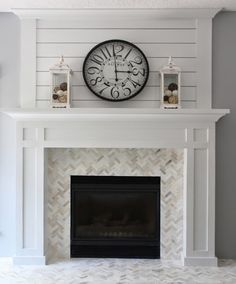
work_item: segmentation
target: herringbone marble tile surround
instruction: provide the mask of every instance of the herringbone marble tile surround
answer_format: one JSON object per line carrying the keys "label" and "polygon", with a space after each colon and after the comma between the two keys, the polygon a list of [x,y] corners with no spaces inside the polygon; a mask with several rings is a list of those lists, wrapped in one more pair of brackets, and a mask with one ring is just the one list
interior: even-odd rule
{"label": "herringbone marble tile surround", "polygon": [[10,262],[2,263],[0,258],[0,284],[65,284],[236,284],[236,261],[229,260],[225,261],[220,260],[219,267],[184,267],[178,262],[174,261],[129,259],[78,259],[55,262],[47,266],[13,266]]}
{"label": "herringbone marble tile surround", "polygon": [[183,150],[171,149],[86,149],[75,149],[71,148],[59,149],[48,149],[48,192],[46,193],[48,201],[48,209],[47,216],[48,224],[48,250],[47,254],[50,259],[70,259],[70,175],[109,175],[142,176],[161,176],[161,258],[166,259],[179,259],[182,248],[183,216]]}

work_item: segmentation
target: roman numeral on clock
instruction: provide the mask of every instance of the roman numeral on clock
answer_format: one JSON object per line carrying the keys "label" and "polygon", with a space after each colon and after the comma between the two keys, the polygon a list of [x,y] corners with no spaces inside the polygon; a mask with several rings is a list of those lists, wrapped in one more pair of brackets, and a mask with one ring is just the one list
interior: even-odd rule
{"label": "roman numeral on clock", "polygon": [[[105,51],[101,48],[100,50],[105,58],[106,59],[110,58],[111,56],[111,54],[108,48],[107,47],[103,48],[105,49]],[[105,52],[106,50],[106,54]]]}
{"label": "roman numeral on clock", "polygon": [[102,65],[104,62],[104,58],[103,60],[102,56],[95,54],[94,54],[92,58],[90,60],[100,65]]}
{"label": "roman numeral on clock", "polygon": [[137,86],[141,86],[141,84],[140,83],[135,81],[130,78],[127,78],[127,79],[134,87],[135,89]]}
{"label": "roman numeral on clock", "polygon": [[127,58],[132,50],[132,48],[130,49],[129,50],[125,57],[124,56],[124,60],[127,59]]}

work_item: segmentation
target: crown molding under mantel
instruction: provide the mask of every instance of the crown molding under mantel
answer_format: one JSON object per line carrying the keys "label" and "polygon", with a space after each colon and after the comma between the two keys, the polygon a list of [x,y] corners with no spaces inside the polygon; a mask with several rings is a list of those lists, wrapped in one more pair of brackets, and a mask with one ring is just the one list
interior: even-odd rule
{"label": "crown molding under mantel", "polygon": [[127,17],[145,17],[148,19],[152,18],[161,19],[171,18],[174,19],[187,18],[185,19],[202,18],[213,18],[223,8],[196,8],[192,9],[188,8],[166,8],[156,9],[134,8],[113,8],[91,9],[87,8],[81,9],[47,9],[39,9],[35,8],[31,9],[19,8],[11,8],[12,12],[22,19],[51,19],[61,17],[72,20],[77,19],[81,19],[81,17],[96,17],[100,18],[112,16],[113,17],[118,16]]}

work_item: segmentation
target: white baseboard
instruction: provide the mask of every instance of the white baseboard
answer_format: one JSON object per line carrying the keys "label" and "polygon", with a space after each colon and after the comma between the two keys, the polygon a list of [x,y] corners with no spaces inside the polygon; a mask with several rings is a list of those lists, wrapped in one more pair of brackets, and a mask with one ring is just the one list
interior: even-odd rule
{"label": "white baseboard", "polygon": [[46,260],[45,256],[14,256],[13,259],[13,264],[16,265],[46,265]]}
{"label": "white baseboard", "polygon": [[208,266],[217,267],[218,265],[218,259],[215,257],[182,257],[182,264],[185,266]]}

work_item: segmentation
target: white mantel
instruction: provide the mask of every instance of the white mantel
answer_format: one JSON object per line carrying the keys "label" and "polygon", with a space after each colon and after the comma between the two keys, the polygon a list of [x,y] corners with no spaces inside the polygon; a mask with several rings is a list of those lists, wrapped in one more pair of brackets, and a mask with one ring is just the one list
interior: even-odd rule
{"label": "white mantel", "polygon": [[19,108],[11,109],[2,109],[1,111],[6,114],[18,121],[31,120],[57,120],[90,119],[118,119],[122,120],[131,119],[142,119],[158,120],[159,121],[164,119],[166,121],[168,120],[173,121],[184,122],[190,121],[215,122],[222,116],[230,112],[228,109],[167,109],[145,108],[81,108],[59,109],[52,109]]}
{"label": "white mantel", "polygon": [[185,149],[184,166],[184,208],[183,265],[206,265],[217,266],[217,260],[215,253],[215,124],[218,119],[228,113],[230,110],[208,109],[193,109],[171,110],[149,109],[113,109],[84,109],[50,110],[20,109],[2,110],[16,121],[17,141],[17,246],[14,264],[46,264],[46,235],[44,217],[45,194],[47,189],[45,181],[45,149],[58,147],[67,148],[180,148]]}

